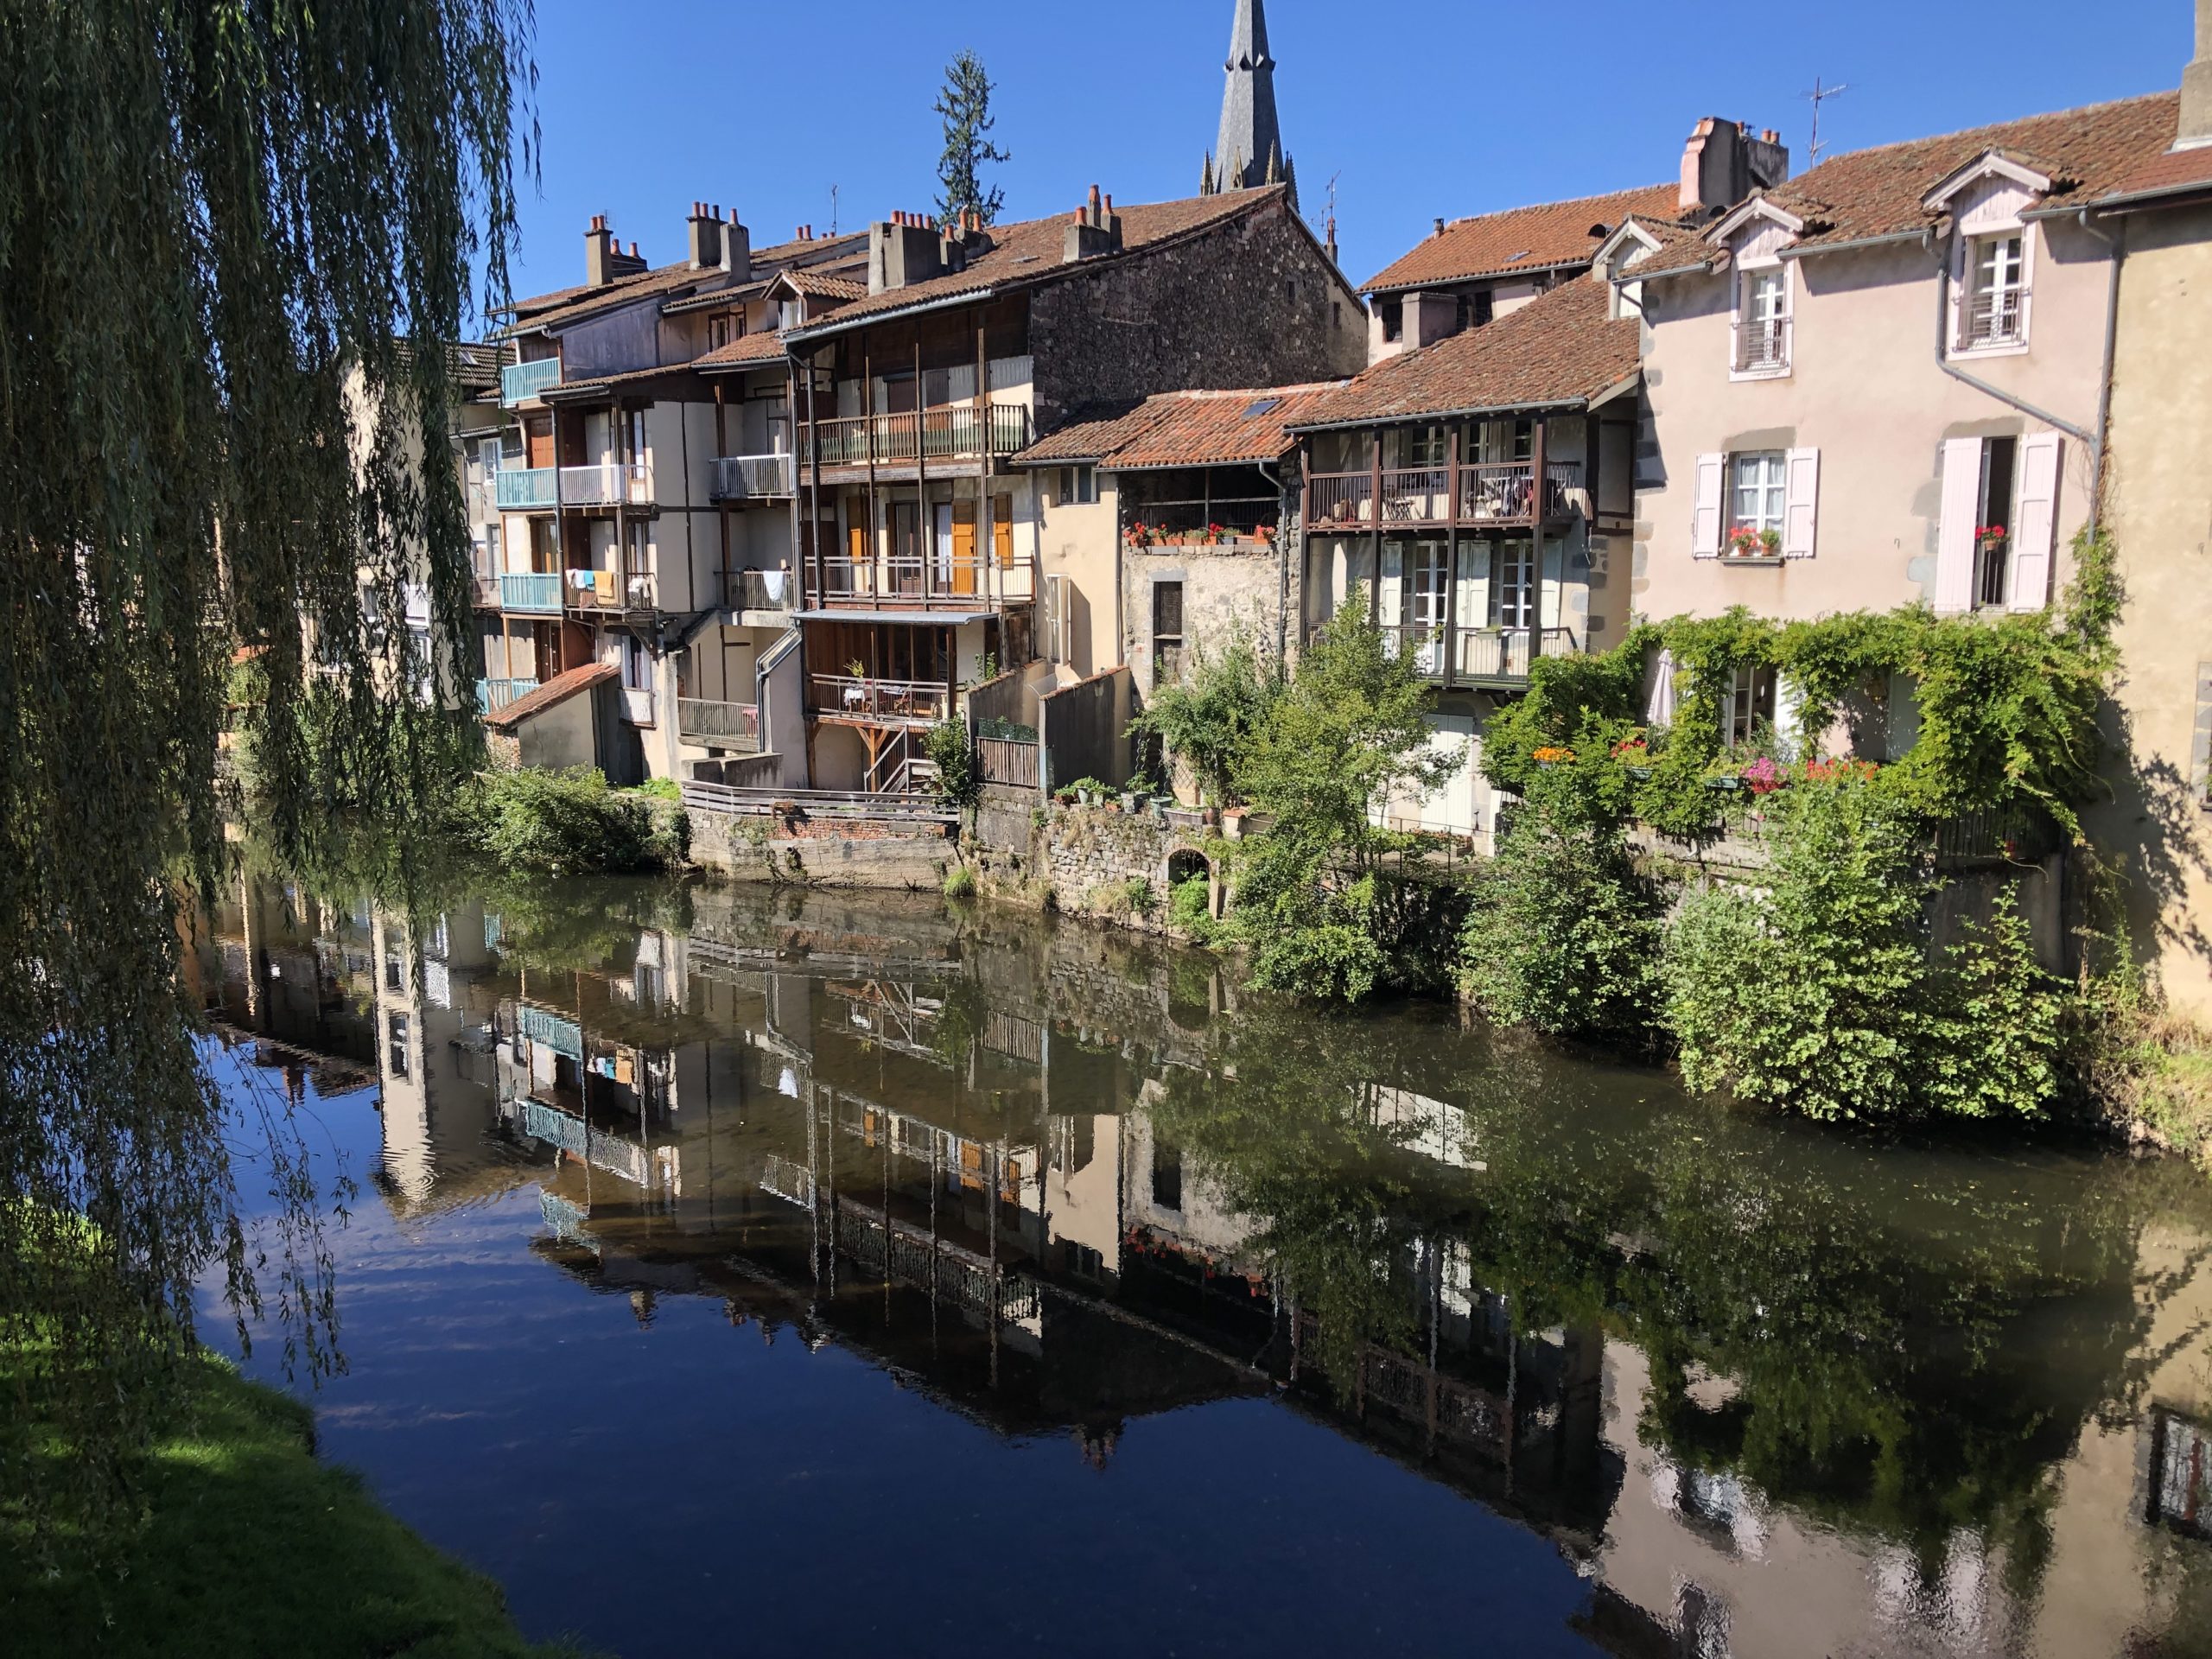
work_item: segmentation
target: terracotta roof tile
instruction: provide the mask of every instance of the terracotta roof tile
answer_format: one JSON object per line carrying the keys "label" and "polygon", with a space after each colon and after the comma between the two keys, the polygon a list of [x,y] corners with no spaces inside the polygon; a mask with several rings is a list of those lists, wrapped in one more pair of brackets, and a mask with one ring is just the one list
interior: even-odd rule
{"label": "terracotta roof tile", "polygon": [[741,336],[694,360],[690,367],[707,371],[781,360],[785,353],[783,331],[763,331]]}
{"label": "terracotta roof tile", "polygon": [[[1405,289],[1502,274],[1587,264],[1603,238],[1630,214],[1669,219],[1678,211],[1679,185],[1670,182],[1563,201],[1541,204],[1459,219],[1411,250],[1363,285],[1363,293]],[[1602,224],[1607,231],[1593,236],[1592,227]]]}
{"label": "terracotta roof tile", "polygon": [[486,725],[499,730],[511,730],[526,718],[551,708],[582,691],[619,677],[620,669],[612,663],[594,663],[567,671],[511,703],[505,708],[484,717]]}
{"label": "terracotta roof tile", "polygon": [[[975,259],[962,271],[925,280],[861,299],[802,331],[810,336],[891,311],[995,289],[1036,283],[1109,262],[1109,255],[1073,265],[1063,264],[1065,231],[1073,209],[1065,213],[992,227],[993,249]],[[1274,187],[1147,205],[1125,205],[1116,208],[1122,223],[1123,255],[1282,201],[1286,187]]]}
{"label": "terracotta roof tile", "polygon": [[1609,318],[1609,286],[1595,278],[1577,278],[1534,300],[1491,323],[1374,365],[1290,423],[1300,429],[1584,403],[1634,377],[1639,367],[1639,324],[1632,318]]}
{"label": "terracotta roof tile", "polygon": [[2171,150],[2146,160],[2115,181],[2110,198],[2132,199],[2212,188],[2212,144],[2186,149]]}
{"label": "terracotta roof tile", "polygon": [[1018,464],[1054,464],[1071,461],[1094,461],[1115,470],[1239,464],[1276,460],[1297,447],[1287,428],[1348,383],[1332,382],[1273,388],[1174,392],[1158,395],[1117,411],[1099,410],[1058,429],[1016,458]]}
{"label": "terracotta roof tile", "polygon": [[1948,177],[1994,149],[2051,174],[2055,184],[2040,206],[2056,209],[2088,204],[2156,162],[2170,145],[2177,128],[2178,95],[2168,92],[2039,116],[1836,156],[1764,195],[1765,200],[1808,221],[1797,246],[1811,249],[1868,238],[1918,232],[1938,219],[1923,206],[1923,199]]}
{"label": "terracotta roof tile", "polygon": [[868,290],[864,274],[858,280],[810,269],[793,269],[780,274],[798,294],[810,297],[823,297],[845,301],[855,301],[868,298]]}
{"label": "terracotta roof tile", "polygon": [[718,270],[694,268],[687,262],[619,278],[607,284],[568,289],[518,303],[508,334],[524,333],[581,321],[608,309],[648,298],[722,283],[726,274]]}

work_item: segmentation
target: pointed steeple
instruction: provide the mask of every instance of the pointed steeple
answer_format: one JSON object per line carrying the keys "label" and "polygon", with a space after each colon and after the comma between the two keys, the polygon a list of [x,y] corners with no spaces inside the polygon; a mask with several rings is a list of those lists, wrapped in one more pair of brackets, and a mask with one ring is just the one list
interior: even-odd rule
{"label": "pointed steeple", "polygon": [[1212,153],[1209,152],[1205,160],[1202,178],[1200,195],[1209,197],[1217,193]]}
{"label": "pointed steeple", "polygon": [[1224,190],[1251,188],[1262,183],[1270,157],[1280,156],[1281,141],[1273,78],[1275,64],[1268,48],[1263,0],[1237,0],[1226,74],[1226,86],[1216,155],[1235,158],[1229,171],[1217,176],[1217,187]]}

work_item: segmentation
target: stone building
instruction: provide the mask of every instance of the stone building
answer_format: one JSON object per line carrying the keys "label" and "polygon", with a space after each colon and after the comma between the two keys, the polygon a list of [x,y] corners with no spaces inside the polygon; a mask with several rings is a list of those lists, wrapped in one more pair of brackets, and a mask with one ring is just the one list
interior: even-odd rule
{"label": "stone building", "polygon": [[1116,605],[1112,567],[1097,561],[1096,537],[1047,541],[1045,514],[1090,505],[1065,493],[1063,475],[1015,464],[1039,436],[1170,391],[1323,379],[1357,370],[1363,354],[1357,298],[1279,187],[1121,208],[1095,188],[1073,213],[1004,226],[950,225],[904,213],[870,227],[868,295],[785,334],[799,398],[799,653],[770,664],[764,695],[804,702],[805,775],[817,788],[895,793],[929,788],[920,734],[965,707],[966,689],[1018,670],[1065,689],[1116,664],[1119,652],[1095,620]]}

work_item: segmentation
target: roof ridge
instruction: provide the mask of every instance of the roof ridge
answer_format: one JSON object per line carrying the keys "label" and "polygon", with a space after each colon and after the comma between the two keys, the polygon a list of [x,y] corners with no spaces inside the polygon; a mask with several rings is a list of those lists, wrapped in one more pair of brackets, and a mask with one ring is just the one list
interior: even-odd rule
{"label": "roof ridge", "polygon": [[1522,204],[1510,207],[1465,215],[1446,222],[1446,232],[1464,225],[1510,217],[1518,214],[1568,207],[1586,202],[1598,202],[1660,189],[1678,188],[1674,181],[1659,181],[1649,184],[1590,193],[1586,194]]}
{"label": "roof ridge", "polygon": [[2042,120],[2092,116],[2127,106],[2179,98],[2178,91],[2165,89],[2063,108],[2041,111],[1949,130],[1890,141],[1833,154],[1776,188],[1787,188],[1840,162],[1929,144],[1952,142]]}

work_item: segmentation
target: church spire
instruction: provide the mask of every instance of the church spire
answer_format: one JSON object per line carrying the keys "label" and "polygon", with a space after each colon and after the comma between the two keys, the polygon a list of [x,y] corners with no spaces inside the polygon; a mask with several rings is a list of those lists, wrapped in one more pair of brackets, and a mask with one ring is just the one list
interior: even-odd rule
{"label": "church spire", "polygon": [[1232,159],[1229,170],[1217,176],[1217,188],[1228,190],[1252,188],[1262,183],[1271,157],[1281,156],[1281,141],[1273,79],[1275,64],[1268,48],[1263,0],[1236,0],[1219,135],[1214,155]]}

